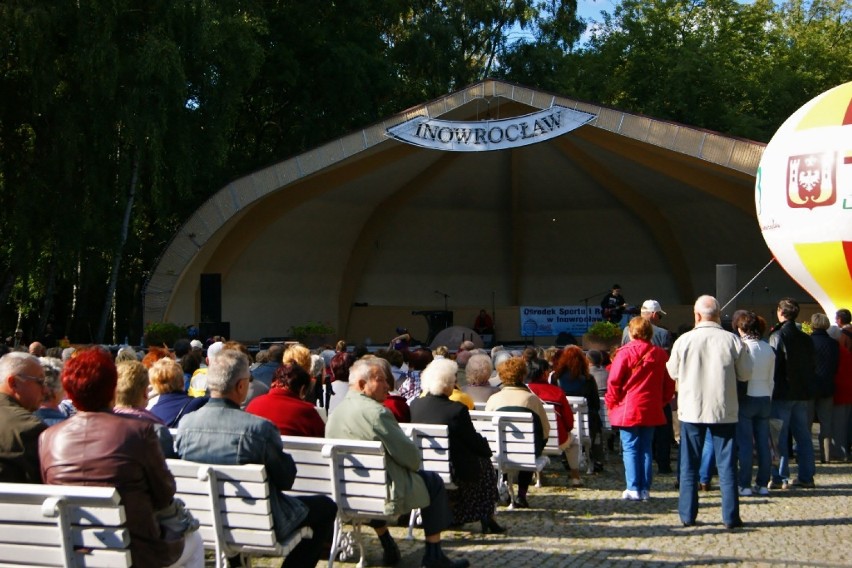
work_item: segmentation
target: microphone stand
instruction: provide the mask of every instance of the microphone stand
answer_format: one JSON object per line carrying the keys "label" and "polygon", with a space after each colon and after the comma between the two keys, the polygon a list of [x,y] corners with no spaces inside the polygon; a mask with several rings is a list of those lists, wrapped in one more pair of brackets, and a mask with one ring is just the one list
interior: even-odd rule
{"label": "microphone stand", "polygon": [[438,290],[436,290],[433,292],[444,297],[444,311],[448,311],[448,301],[449,295],[446,293],[442,292]]}
{"label": "microphone stand", "polygon": [[596,297],[604,295],[610,292],[611,289],[607,289],[601,292],[594,293],[584,298],[581,298],[579,301],[583,302],[585,307],[586,318],[587,330],[590,326],[589,303],[589,299]]}

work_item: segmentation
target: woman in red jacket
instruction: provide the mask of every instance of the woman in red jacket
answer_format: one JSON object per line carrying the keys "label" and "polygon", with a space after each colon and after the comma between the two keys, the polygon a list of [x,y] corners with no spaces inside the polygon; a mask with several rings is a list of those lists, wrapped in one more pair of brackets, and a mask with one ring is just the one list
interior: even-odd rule
{"label": "woman in red jacket", "polygon": [[674,398],[675,385],[666,368],[667,354],[663,349],[649,343],[654,333],[650,322],[641,317],[634,317],[629,323],[630,342],[618,350],[610,372],[605,400],[612,426],[619,427],[624,461],[626,486],[621,498],[628,500],[647,500],[650,496],[653,457],[652,450],[654,427],[666,423],[663,407]]}
{"label": "woman in red jacket", "polygon": [[275,372],[269,392],[252,400],[246,408],[247,412],[271,421],[282,435],[317,437],[324,437],[325,425],[314,404],[305,400],[307,393],[312,392],[312,379],[306,370],[294,363],[282,363]]}

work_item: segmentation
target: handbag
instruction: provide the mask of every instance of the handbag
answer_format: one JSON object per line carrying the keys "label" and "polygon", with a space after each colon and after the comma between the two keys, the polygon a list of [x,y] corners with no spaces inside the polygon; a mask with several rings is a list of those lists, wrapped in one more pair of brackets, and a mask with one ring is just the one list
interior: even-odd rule
{"label": "handbag", "polygon": [[191,532],[198,530],[200,523],[186,507],[184,502],[180,498],[175,498],[169,506],[155,512],[155,517],[160,526],[162,539],[168,541],[172,541],[181,539]]}

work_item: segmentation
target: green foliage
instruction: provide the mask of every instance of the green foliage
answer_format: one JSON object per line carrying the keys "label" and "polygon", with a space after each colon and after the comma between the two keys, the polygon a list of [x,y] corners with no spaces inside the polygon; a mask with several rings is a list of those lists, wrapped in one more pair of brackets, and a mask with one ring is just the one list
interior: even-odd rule
{"label": "green foliage", "polygon": [[185,328],[176,324],[165,322],[153,322],[146,325],[144,333],[146,346],[166,346],[173,347],[175,343],[178,339],[187,337],[187,332]]}
{"label": "green foliage", "polygon": [[334,328],[325,323],[317,322],[308,322],[301,325],[291,326],[290,331],[291,335],[304,344],[310,336],[330,335],[335,332]]}
{"label": "green foliage", "polygon": [[[764,141],[797,108],[818,93],[852,78],[852,30],[849,0],[756,0],[751,4],[728,0],[623,0],[597,22],[578,21],[575,0],[353,0],[349,2],[290,2],[82,0],[74,2],[7,0],[0,4],[0,169],[0,328],[10,328],[22,312],[24,328],[37,334],[49,318],[74,340],[96,341],[98,322],[108,314],[118,338],[141,332],[140,300],[145,281],[167,243],[190,214],[228,181],[487,76],[496,76],[580,99]],[[588,28],[585,44],[577,42]]]}
{"label": "green foliage", "polygon": [[616,324],[609,321],[602,320],[594,323],[588,329],[587,334],[592,337],[602,340],[608,340],[621,337],[622,333],[622,329]]}

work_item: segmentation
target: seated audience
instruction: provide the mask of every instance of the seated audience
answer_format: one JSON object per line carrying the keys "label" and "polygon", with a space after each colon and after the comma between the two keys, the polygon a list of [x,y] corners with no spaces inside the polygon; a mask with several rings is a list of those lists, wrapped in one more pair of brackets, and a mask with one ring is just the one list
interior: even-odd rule
{"label": "seated audience", "polygon": [[204,567],[204,552],[201,538],[197,531],[172,538],[163,538],[157,512],[172,509],[176,483],[165,463],[152,422],[114,414],[111,410],[117,383],[117,371],[109,353],[95,348],[83,351],[65,364],[62,376],[63,385],[78,411],[74,416],[46,430],[40,437],[39,448],[42,475],[45,483],[61,485],[92,485],[116,487],[126,512],[133,565],[149,567],[180,566],[199,568]]}
{"label": "seated audience", "polygon": [[295,363],[282,363],[275,372],[269,392],[252,400],[246,407],[247,412],[266,419],[273,423],[282,435],[320,437],[324,436],[325,424],[313,404],[304,399],[312,389],[312,380],[307,371]]}
{"label": "seated audience", "polygon": [[34,414],[47,425],[50,426],[67,419],[70,415],[61,404],[65,397],[65,393],[62,387],[61,380],[62,363],[61,359],[42,357],[40,361],[45,373],[45,397],[40,407]]}
{"label": "seated audience", "polygon": [[411,412],[412,420],[417,423],[444,424],[448,426],[450,458],[453,480],[458,489],[448,492],[450,506],[453,516],[453,525],[480,521],[483,533],[502,533],[506,530],[494,520],[495,506],[498,497],[496,473],[491,461],[492,452],[488,443],[475,429],[468,410],[464,405],[456,403],[449,398],[455,387],[457,364],[447,359],[436,359],[423,370],[422,378],[426,394],[412,403]]}
{"label": "seated audience", "polygon": [[40,419],[33,414],[40,406],[45,397],[45,372],[38,358],[23,352],[11,352],[0,357],[0,482],[25,483],[41,483],[38,449],[38,437],[47,427]]}
{"label": "seated audience", "polygon": [[[402,430],[390,411],[383,406],[391,379],[390,366],[384,359],[373,357],[354,362],[349,375],[351,389],[346,398],[329,417],[326,429],[326,437],[373,441],[381,441],[386,451],[390,484],[385,510],[387,515],[400,515],[420,507],[426,542],[426,548],[421,565],[426,568],[465,568],[470,565],[466,559],[451,560],[444,553],[441,546],[441,532],[450,526],[452,518],[443,481],[436,473],[423,471],[420,450]],[[399,550],[386,526],[374,525],[384,550],[383,563],[390,566],[399,561]]]}
{"label": "seated audience", "polygon": [[596,473],[603,472],[602,421],[600,415],[600,397],[597,384],[589,372],[589,362],[581,348],[577,346],[567,346],[557,358],[553,366],[553,374],[558,385],[568,397],[584,397],[588,406],[589,434],[592,442],[591,453],[591,458],[594,462],[593,468]]}
{"label": "seated audience", "polygon": [[[490,411],[522,411],[532,413],[537,420],[536,432],[539,436],[536,446],[536,455],[540,457],[549,434],[549,422],[541,399],[531,392],[524,382],[528,372],[526,363],[522,357],[511,357],[497,365],[497,371],[503,385],[501,390],[490,397],[486,403],[485,410]],[[518,489],[515,500],[514,507],[529,508],[526,497],[533,473],[529,471],[520,471],[517,477]]]}
{"label": "seated audience", "polygon": [[581,487],[579,459],[580,459],[580,446],[579,441],[572,431],[574,426],[574,416],[571,406],[562,390],[557,386],[548,382],[550,372],[548,363],[543,359],[537,359],[527,366],[531,369],[530,380],[527,387],[543,401],[554,406],[556,416],[559,448],[562,452],[562,461],[570,476],[569,486],[574,487]]}
{"label": "seated audience", "polygon": [[168,428],[161,419],[146,409],[147,399],[146,395],[149,382],[149,372],[138,360],[126,360],[116,365],[117,373],[117,381],[114,413],[146,420],[152,422],[164,457],[169,458],[176,457],[173,438]]}
{"label": "seated audience", "polygon": [[149,370],[149,380],[154,391],[158,396],[157,401],[148,409],[170,428],[176,427],[184,416],[202,407],[207,401],[207,397],[191,397],[184,392],[184,376],[180,365],[174,360],[170,358],[162,358],[153,363]]}
{"label": "seated audience", "polygon": [[493,369],[491,359],[488,355],[480,354],[474,354],[468,359],[465,371],[465,376],[467,384],[462,388],[463,392],[469,395],[474,402],[486,402],[495,392],[499,391],[499,387],[494,386],[489,383]]}
{"label": "seated audience", "polygon": [[416,399],[420,397],[422,391],[421,382],[421,374],[428,364],[432,362],[433,358],[432,352],[427,349],[418,348],[410,352],[408,358],[408,365],[409,369],[408,376],[403,382],[399,389],[400,395],[406,399],[409,405]]}
{"label": "seated audience", "polygon": [[345,351],[340,351],[335,354],[331,361],[330,367],[331,373],[330,381],[326,386],[325,401],[325,405],[330,415],[334,410],[346,397],[349,391],[349,369],[355,361],[355,357],[351,354]]}
{"label": "seated audience", "polygon": [[291,497],[282,492],[292,488],[297,472],[292,456],[284,452],[279,432],[271,422],[243,411],[240,406],[247,395],[250,381],[249,360],[241,351],[224,349],[211,361],[206,379],[211,399],[204,407],[184,418],[178,427],[177,450],[182,459],[203,463],[240,465],[250,463],[264,465],[276,498],[271,501],[275,535],[281,541],[299,527],[308,526],[313,530],[313,538],[301,540],[285,559],[281,567],[314,567],[330,544],[337,507],[332,500],[324,496]]}

